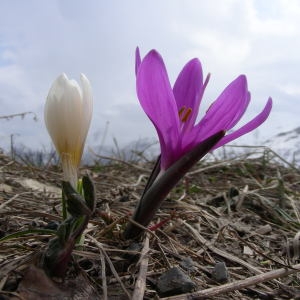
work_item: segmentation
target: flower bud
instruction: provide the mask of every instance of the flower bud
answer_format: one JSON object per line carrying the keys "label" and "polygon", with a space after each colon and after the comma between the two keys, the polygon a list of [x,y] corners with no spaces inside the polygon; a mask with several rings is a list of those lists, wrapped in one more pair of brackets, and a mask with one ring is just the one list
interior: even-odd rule
{"label": "flower bud", "polygon": [[69,80],[65,74],[62,74],[54,81],[48,94],[45,106],[44,115],[46,126],[58,153],[59,153],[61,159],[64,175],[64,180],[70,182],[74,188],[76,188],[77,182],[77,169],[80,163],[87,134],[90,125],[92,114],[93,104],[91,86],[89,81],[85,75],[81,74],[80,78],[81,82],[81,88],[75,80]]}

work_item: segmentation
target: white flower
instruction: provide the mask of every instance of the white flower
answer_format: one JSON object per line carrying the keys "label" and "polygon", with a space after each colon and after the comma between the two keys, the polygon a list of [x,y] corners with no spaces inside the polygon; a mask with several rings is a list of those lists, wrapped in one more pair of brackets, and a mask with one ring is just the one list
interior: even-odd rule
{"label": "white flower", "polygon": [[64,180],[70,181],[75,188],[77,184],[77,169],[80,163],[84,146],[92,115],[93,104],[91,86],[89,81],[85,75],[81,74],[80,78],[82,89],[75,80],[69,80],[65,74],[62,74],[53,82],[46,100],[44,115],[46,126],[58,153],[59,153],[62,163],[64,175]]}

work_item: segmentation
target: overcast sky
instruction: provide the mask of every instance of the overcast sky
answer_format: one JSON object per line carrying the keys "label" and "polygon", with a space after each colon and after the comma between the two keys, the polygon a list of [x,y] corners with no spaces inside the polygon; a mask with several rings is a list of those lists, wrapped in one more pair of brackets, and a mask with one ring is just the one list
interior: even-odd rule
{"label": "overcast sky", "polygon": [[134,54],[136,46],[140,47],[142,56],[155,47],[164,58],[172,83],[183,66],[189,59],[196,57],[200,58],[205,74],[210,72],[212,76],[204,97],[202,111],[222,92],[222,89],[240,74],[246,74],[252,98],[249,108],[240,124],[246,122],[262,109],[270,95],[274,101],[273,110],[270,117],[256,133],[256,139],[264,140],[279,132],[286,131],[299,126],[300,99],[300,1],[294,0],[186,0],[106,0],[53,0],[49,1],[33,0],[1,0],[0,8],[0,115],[5,115],[31,111],[38,115],[37,123],[30,117],[8,121],[0,120],[0,147],[8,146],[10,134],[14,134],[17,142],[32,147],[49,147],[51,143],[45,128],[43,117],[43,110],[46,96],[53,80],[64,71],[70,78],[78,79],[82,71],[91,81],[94,97],[94,113],[88,139],[88,145],[96,145],[101,143],[107,121],[109,124],[105,144],[111,144],[112,137],[116,138],[121,145],[146,137],[152,138],[157,137],[155,131],[141,109],[135,93]]}

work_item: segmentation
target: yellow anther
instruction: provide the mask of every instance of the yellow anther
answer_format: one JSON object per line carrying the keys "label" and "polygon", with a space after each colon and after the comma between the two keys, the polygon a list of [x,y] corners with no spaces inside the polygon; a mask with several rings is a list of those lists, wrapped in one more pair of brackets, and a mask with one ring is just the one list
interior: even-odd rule
{"label": "yellow anther", "polygon": [[190,108],[189,108],[185,110],[185,114],[184,115],[181,119],[182,122],[186,122],[191,114],[192,113],[192,109]]}
{"label": "yellow anther", "polygon": [[183,113],[186,109],[186,107],[184,106],[179,110],[178,115],[179,113],[179,117],[181,117]]}

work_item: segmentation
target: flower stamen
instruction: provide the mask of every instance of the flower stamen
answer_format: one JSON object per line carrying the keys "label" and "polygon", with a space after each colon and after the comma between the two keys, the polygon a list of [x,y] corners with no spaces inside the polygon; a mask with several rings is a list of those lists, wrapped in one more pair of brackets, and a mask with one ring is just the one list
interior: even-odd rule
{"label": "flower stamen", "polygon": [[184,106],[178,111],[180,112],[178,112],[180,119],[183,113],[186,109],[186,106]]}
{"label": "flower stamen", "polygon": [[181,120],[183,123],[187,122],[187,121],[190,116],[192,112],[192,109],[190,108],[186,108],[184,105],[179,111],[179,116]]}

